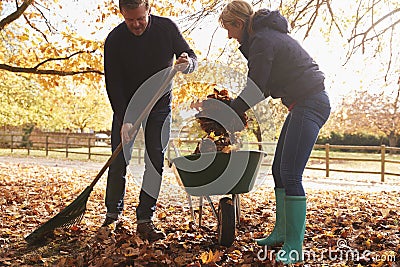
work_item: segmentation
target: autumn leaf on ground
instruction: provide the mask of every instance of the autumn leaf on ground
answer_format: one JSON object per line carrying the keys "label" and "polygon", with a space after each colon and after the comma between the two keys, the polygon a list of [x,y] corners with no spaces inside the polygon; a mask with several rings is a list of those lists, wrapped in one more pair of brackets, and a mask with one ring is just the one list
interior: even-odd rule
{"label": "autumn leaf on ground", "polygon": [[202,262],[205,264],[215,263],[218,262],[223,254],[222,252],[218,251],[218,250],[213,253],[211,249],[209,252],[206,252],[202,253],[201,258]]}
{"label": "autumn leaf on ground", "polygon": [[[30,158],[28,164],[0,163],[0,207],[2,214],[0,218],[0,266],[91,266],[222,266],[226,267],[239,266],[275,266],[274,258],[257,258],[261,247],[254,242],[255,238],[268,235],[274,227],[275,213],[275,201],[273,187],[265,186],[246,194],[241,194],[241,223],[237,226],[235,240],[231,248],[218,245],[217,221],[209,204],[205,202],[203,207],[202,226],[198,226],[199,209],[195,208],[195,217],[196,221],[192,221],[186,193],[177,183],[172,170],[166,169],[154,221],[157,227],[165,231],[167,239],[151,243],[142,240],[136,233],[136,209],[140,187],[129,176],[125,199],[125,210],[117,227],[100,227],[105,216],[104,196],[107,180],[103,177],[95,187],[87,203],[87,210],[81,223],[66,230],[59,229],[50,237],[47,243],[37,247],[29,247],[24,240],[26,236],[57,213],[81,193],[97,173],[99,164],[90,169],[81,170],[82,163],[65,167],[50,166],[46,159]],[[349,266],[365,267],[370,266],[393,267],[400,266],[400,229],[398,204],[400,200],[398,191],[373,191],[369,192],[350,190],[343,185],[343,190],[320,189],[307,191],[307,220],[303,251],[314,253],[319,260],[307,259],[304,266],[317,267],[322,262],[330,266],[344,267]],[[329,258],[328,250],[338,250],[343,242],[342,255],[350,255],[347,247],[361,254],[370,251],[374,253],[371,257],[357,260],[339,259],[340,253],[335,258]],[[217,205],[221,196],[211,196],[212,201]],[[193,206],[197,207],[198,199],[193,197]],[[373,260],[372,256],[379,257],[382,261]],[[89,165],[93,163],[86,162],[82,164]]]}

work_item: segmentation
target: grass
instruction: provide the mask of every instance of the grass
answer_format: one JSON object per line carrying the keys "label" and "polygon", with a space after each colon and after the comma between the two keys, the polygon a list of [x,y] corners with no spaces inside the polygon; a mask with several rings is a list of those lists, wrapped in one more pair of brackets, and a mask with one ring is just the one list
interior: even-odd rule
{"label": "grass", "polygon": [[[52,149],[52,151],[48,151],[48,155],[46,157],[46,151],[43,149],[35,149],[27,150],[26,148],[22,149],[13,149],[12,153],[10,149],[0,149],[0,156],[7,156],[30,157],[45,157],[51,159],[55,159],[64,160],[66,159],[71,160],[84,161],[105,162],[111,155],[111,147],[91,147],[90,154],[91,152],[90,159],[88,148],[69,148],[67,153],[64,148],[58,149]],[[133,158],[139,158],[139,150],[134,150]],[[143,149],[140,152],[141,157],[143,157]]]}
{"label": "grass", "polygon": [[[0,156],[16,156],[23,157],[27,156],[34,157],[45,157],[53,159],[64,159],[69,158],[67,159],[83,161],[89,160],[88,153],[88,148],[75,148],[73,149],[69,149],[68,154],[68,158],[65,149],[55,149],[52,151],[48,151],[48,155],[46,156],[46,150],[36,150],[18,149],[14,149],[12,153],[10,149],[0,149]],[[91,155],[90,160],[97,161],[103,161],[107,159],[111,155],[110,148],[107,149],[103,148],[98,148],[96,149],[92,148],[90,153],[103,154],[105,155]]]}

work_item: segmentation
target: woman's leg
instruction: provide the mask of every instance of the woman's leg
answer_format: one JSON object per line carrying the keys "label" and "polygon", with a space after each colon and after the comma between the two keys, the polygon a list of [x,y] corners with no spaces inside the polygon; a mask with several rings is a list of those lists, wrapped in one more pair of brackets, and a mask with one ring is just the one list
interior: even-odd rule
{"label": "woman's leg", "polygon": [[276,260],[287,264],[299,262],[303,261],[303,251],[302,249],[305,229],[306,209],[306,201],[305,192],[302,183],[302,176],[306,165],[318,135],[321,128],[329,117],[330,109],[329,99],[324,91],[307,98],[297,104],[291,112],[291,114],[282,151],[281,166],[281,175],[282,181],[285,187],[286,195],[284,203],[285,207],[285,216],[286,224],[284,244],[282,248],[278,253]]}
{"label": "woman's leg", "polygon": [[275,225],[271,233],[267,237],[259,239],[256,239],[257,244],[263,246],[275,246],[280,245],[284,242],[285,234],[285,220],[284,205],[285,191],[282,180],[280,172],[280,168],[282,156],[282,151],[284,144],[286,133],[287,127],[289,123],[290,119],[290,112],[285,121],[280,134],[276,148],[272,168],[272,172],[275,184],[275,203],[276,207],[275,218]]}

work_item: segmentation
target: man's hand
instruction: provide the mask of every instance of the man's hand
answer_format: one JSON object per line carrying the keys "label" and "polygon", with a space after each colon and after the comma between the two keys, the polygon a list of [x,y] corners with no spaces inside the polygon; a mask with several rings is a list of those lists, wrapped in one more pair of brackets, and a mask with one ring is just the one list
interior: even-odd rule
{"label": "man's hand", "polygon": [[182,53],[176,61],[175,65],[175,69],[178,71],[185,71],[189,66],[190,65],[189,60],[188,54],[185,52],[183,53]]}
{"label": "man's hand", "polygon": [[133,124],[131,123],[124,123],[122,126],[120,134],[121,134],[121,141],[123,145],[127,144],[128,142],[132,140],[132,139],[136,133],[136,131],[133,131]]}

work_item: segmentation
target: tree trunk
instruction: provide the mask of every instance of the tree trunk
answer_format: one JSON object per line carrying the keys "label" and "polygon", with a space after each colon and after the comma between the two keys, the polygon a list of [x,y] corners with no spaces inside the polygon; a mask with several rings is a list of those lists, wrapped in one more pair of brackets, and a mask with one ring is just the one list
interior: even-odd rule
{"label": "tree trunk", "polygon": [[[391,131],[388,137],[389,142],[389,146],[392,147],[396,147],[397,145],[398,137],[395,133],[394,131]],[[394,151],[390,150],[390,154],[393,154],[393,152]]]}

